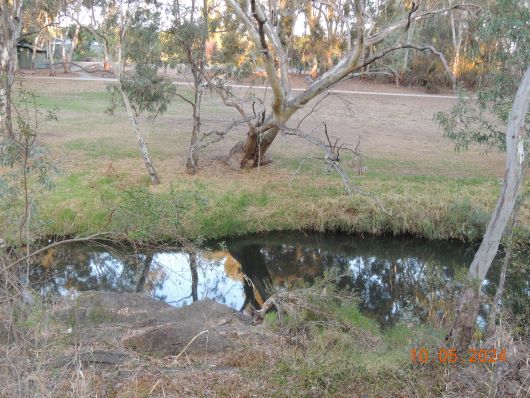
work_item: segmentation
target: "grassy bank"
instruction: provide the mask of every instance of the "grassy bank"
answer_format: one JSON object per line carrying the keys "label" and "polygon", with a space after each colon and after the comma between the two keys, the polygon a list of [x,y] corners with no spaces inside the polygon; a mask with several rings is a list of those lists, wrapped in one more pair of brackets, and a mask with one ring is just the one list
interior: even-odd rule
{"label": "grassy bank", "polygon": [[[457,154],[432,122],[432,112],[449,107],[447,100],[400,99],[403,104],[387,98],[364,97],[356,105],[355,112],[348,114],[334,98],[311,122],[316,126],[326,120],[330,132],[343,142],[354,142],[363,133],[362,149],[368,168],[367,175],[359,176],[349,170],[353,182],[380,199],[392,215],[386,214],[370,197],[357,194],[347,196],[339,177],[324,172],[321,160],[307,160],[294,177],[300,163],[308,154],[321,155],[311,145],[292,138],[279,137],[271,149],[272,164],[257,170],[233,170],[215,159],[227,153],[234,142],[245,135],[243,128],[218,144],[206,148],[201,154],[200,170],[194,177],[183,173],[191,120],[187,104],[176,101],[156,122],[149,140],[151,154],[162,181],[161,186],[151,187],[126,115],[119,113],[111,117],[103,112],[107,104],[105,84],[100,82],[31,81],[32,89],[39,95],[38,104],[43,111],[59,107],[58,121],[41,122],[39,140],[58,167],[51,190],[45,193],[33,218],[35,230],[41,235],[80,235],[109,231],[140,241],[174,240],[176,236],[196,240],[278,230],[339,230],[352,233],[393,234],[410,234],[434,239],[480,240],[500,189],[504,155],[495,153],[484,155],[481,148],[473,148],[464,155]],[[214,96],[207,96],[203,105],[203,130],[223,124],[233,116]],[[522,234],[527,233],[530,222],[530,210],[526,204],[521,210]],[[403,112],[405,101],[408,113]]]}
{"label": "grassy bank", "polygon": [[241,172],[239,178],[203,176],[178,178],[166,186],[151,188],[145,180],[129,184],[125,175],[100,175],[96,173],[77,173],[57,178],[56,185],[46,198],[41,216],[48,221],[40,227],[43,235],[65,235],[88,234],[103,230],[127,234],[129,238],[143,240],[166,240],[178,235],[190,239],[220,237],[275,230],[338,230],[355,233],[392,234],[410,234],[435,239],[452,238],[470,240],[479,239],[489,218],[499,187],[498,181],[493,179],[454,179],[431,177],[376,175],[364,177],[357,180],[362,187],[380,198],[392,215],[386,214],[371,198],[358,194],[347,196],[340,181],[333,176],[305,173],[289,184],[289,173],[272,173],[267,170]]}

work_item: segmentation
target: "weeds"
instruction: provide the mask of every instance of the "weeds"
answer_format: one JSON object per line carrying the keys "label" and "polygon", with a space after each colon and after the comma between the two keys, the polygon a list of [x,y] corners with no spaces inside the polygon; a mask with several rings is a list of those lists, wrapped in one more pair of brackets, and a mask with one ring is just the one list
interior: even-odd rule
{"label": "weeds", "polygon": [[[265,323],[282,334],[287,343],[274,365],[258,365],[247,371],[255,377],[255,372],[270,380],[271,396],[289,397],[294,396],[430,396],[443,385],[439,370],[430,367],[419,369],[414,368],[409,357],[409,348],[416,346],[435,346],[440,341],[442,333],[428,327],[411,324],[401,324],[382,331],[375,322],[360,313],[355,297],[349,293],[337,290],[332,281],[334,276],[329,274],[311,287],[273,294],[268,302],[274,302],[278,312],[265,314]],[[267,309],[267,301],[262,308]]]}

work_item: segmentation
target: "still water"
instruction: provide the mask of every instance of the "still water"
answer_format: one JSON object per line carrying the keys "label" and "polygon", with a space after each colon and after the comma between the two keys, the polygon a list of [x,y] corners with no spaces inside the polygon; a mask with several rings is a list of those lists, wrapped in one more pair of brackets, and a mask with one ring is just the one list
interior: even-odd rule
{"label": "still water", "polygon": [[[431,241],[405,237],[360,237],[341,234],[289,233],[265,234],[206,244],[201,250],[193,253],[180,249],[154,250],[140,249],[128,246],[97,244],[75,244],[62,246],[45,254],[31,278],[44,296],[63,295],[77,291],[96,290],[123,292],[142,292],[176,306],[188,305],[194,300],[210,298],[242,311],[248,310],[250,306],[258,307],[274,290],[295,288],[303,281],[309,283],[329,270],[334,270],[342,276],[338,282],[340,288],[351,289],[358,296],[361,310],[385,327],[405,317],[442,322],[453,307],[455,280],[464,275],[477,247],[450,241]],[[486,282],[486,290],[493,290],[498,278],[495,271]]]}

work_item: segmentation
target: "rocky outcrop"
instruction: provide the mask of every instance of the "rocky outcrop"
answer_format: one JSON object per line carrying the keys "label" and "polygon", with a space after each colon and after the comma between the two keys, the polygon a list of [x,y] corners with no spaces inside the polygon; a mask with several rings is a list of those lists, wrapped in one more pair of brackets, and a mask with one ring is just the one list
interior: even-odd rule
{"label": "rocky outcrop", "polygon": [[68,301],[66,305],[56,312],[56,316],[64,323],[70,326],[69,331],[74,341],[82,341],[89,344],[103,345],[114,348],[119,347],[126,351],[133,350],[139,353],[156,356],[178,355],[182,353],[200,355],[212,354],[236,349],[241,338],[251,336],[255,327],[251,326],[252,319],[227,306],[211,300],[199,301],[187,306],[176,308],[140,293],[120,293],[91,291],[82,293],[76,298]]}

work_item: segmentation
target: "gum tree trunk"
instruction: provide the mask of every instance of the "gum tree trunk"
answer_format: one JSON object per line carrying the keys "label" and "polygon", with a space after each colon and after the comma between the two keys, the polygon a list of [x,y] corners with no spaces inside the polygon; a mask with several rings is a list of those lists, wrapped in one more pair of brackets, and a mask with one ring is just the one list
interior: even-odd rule
{"label": "gum tree trunk", "polygon": [[73,36],[72,35],[71,45],[67,54],[67,62],[68,60],[67,67],[69,73],[71,70],[70,62],[72,61],[73,55],[74,52],[77,45],[78,41],[80,26],[79,24],[76,24],[75,30]]}
{"label": "gum tree trunk", "polygon": [[32,52],[31,63],[31,70],[34,70],[35,68],[35,59],[36,61],[38,43],[40,38],[40,35],[37,35],[34,40]]}
{"label": "gum tree trunk", "polygon": [[[48,42],[48,44],[47,48],[49,61],[50,67],[50,76],[55,76],[54,54],[55,50],[55,40],[54,38],[50,38]],[[52,42],[51,42],[53,39],[53,45]]]}
{"label": "gum tree trunk", "polygon": [[66,43],[64,34],[61,30],[61,41],[62,45],[61,52],[63,67],[64,74],[69,72],[69,61],[67,56],[67,52],[65,46]]}
{"label": "gum tree trunk", "polygon": [[[193,109],[193,124],[187,158],[186,165],[186,172],[191,175],[196,173],[198,165],[199,137],[201,133],[201,123],[202,83],[203,79],[204,67],[206,60],[206,44],[208,40],[208,0],[203,0],[202,17],[205,24],[206,34],[202,35],[200,43],[199,52],[194,58],[194,52],[192,47],[183,43],[186,49],[188,61],[191,67],[194,83],[194,99],[191,105]],[[193,13],[195,9],[195,0],[192,0],[192,11],[190,16],[190,20],[193,25],[194,22]]]}
{"label": "gum tree trunk", "polygon": [[[273,142],[279,132],[279,128],[273,127],[262,133],[255,133],[249,132],[245,141],[242,147],[242,152],[240,166],[241,168],[250,167],[255,167],[266,164],[269,162],[266,152]],[[261,126],[255,126],[259,128]]]}
{"label": "gum tree trunk", "polygon": [[120,42],[118,48],[118,61],[116,66],[118,85],[129,120],[132,124],[135,136],[140,147],[141,155],[145,166],[148,172],[150,178],[151,184],[156,185],[160,184],[160,180],[149,154],[147,143],[145,140],[139,125],[139,115],[132,106],[130,100],[128,93],[124,89],[121,80],[123,69],[123,61],[122,54],[124,38],[126,33],[127,23],[124,23],[121,29],[120,36]]}
{"label": "gum tree trunk", "polygon": [[22,0],[16,0],[12,1],[6,0],[0,0],[0,79],[2,80],[0,88],[0,130],[3,130],[6,137],[13,139],[15,138],[13,127],[11,108],[11,93],[15,75],[17,51],[17,45],[20,35],[22,24],[22,15],[23,9],[22,4]]}
{"label": "gum tree trunk", "polygon": [[150,178],[151,184],[156,185],[160,184],[160,180],[157,173],[152,161],[149,155],[147,144],[144,139],[142,134],[138,123],[138,119],[134,112],[130,103],[129,97],[126,92],[121,89],[121,86],[120,89],[125,106],[128,117],[130,121],[133,126],[134,132],[138,143],[140,147],[141,155],[145,166],[148,172]]}
{"label": "gum tree trunk", "polygon": [[505,229],[514,209],[522,180],[525,159],[524,140],[526,135],[525,120],[530,100],[530,68],[528,68],[518,89],[508,121],[506,136],[506,169],[503,187],[483,238],[481,245],[476,253],[467,275],[468,284],[460,297],[457,307],[455,323],[448,337],[453,339],[456,347],[467,348],[471,342],[480,303],[480,288],[496,254]]}
{"label": "gum tree trunk", "polygon": [[192,66],[192,70],[194,78],[194,87],[195,91],[194,100],[192,105],[193,111],[193,124],[186,165],[186,172],[191,175],[195,174],[197,170],[198,160],[198,142],[201,126],[201,110],[202,94],[200,84],[201,83],[200,78],[194,66]]}

